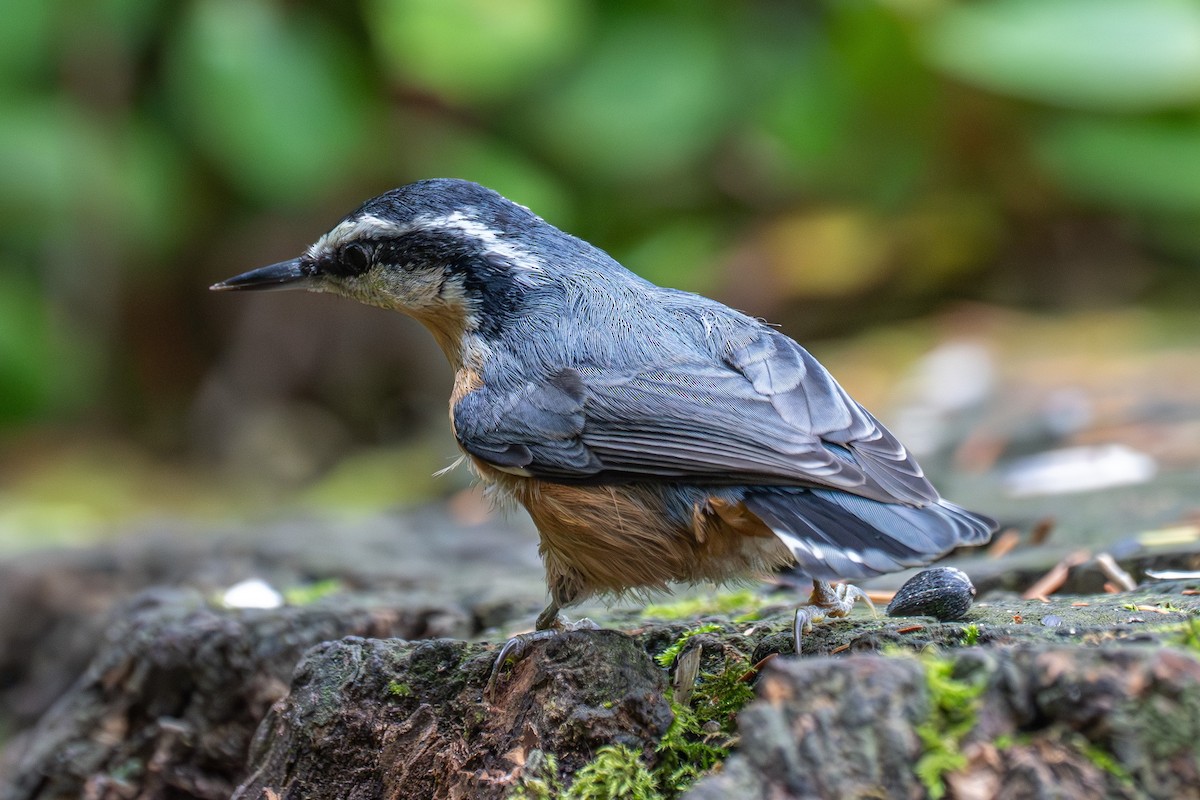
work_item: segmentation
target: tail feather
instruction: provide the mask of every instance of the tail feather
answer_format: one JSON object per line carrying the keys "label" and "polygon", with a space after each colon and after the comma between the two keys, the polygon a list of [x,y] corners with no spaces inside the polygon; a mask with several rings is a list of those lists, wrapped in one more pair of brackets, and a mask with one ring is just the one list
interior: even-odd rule
{"label": "tail feather", "polygon": [[959,545],[975,545],[985,543],[996,529],[995,521],[943,500],[920,507],[884,503],[839,491],[772,488],[752,491],[744,499],[745,506],[765,523],[791,549],[797,560],[797,570],[815,579],[860,579],[930,563]]}

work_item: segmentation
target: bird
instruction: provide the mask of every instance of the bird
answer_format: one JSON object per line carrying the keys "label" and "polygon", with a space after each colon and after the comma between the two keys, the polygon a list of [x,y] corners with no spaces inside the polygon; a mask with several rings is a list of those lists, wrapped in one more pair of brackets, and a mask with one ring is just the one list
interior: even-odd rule
{"label": "bird", "polygon": [[468,180],[442,178],[417,181],[368,200],[325,233],[300,256],[234,276],[210,287],[218,291],[298,289],[335,294],[411,316],[427,327],[455,371],[448,412],[452,431],[474,473],[495,498],[524,507],[538,530],[550,601],[535,621],[535,636],[573,628],[560,611],[583,600],[668,591],[673,584],[742,582],[784,568],[813,581],[813,595],[795,613],[796,650],[814,622],[847,615],[867,595],[849,582],[930,563],[959,546],[985,544],[997,527],[993,520],[944,500],[897,437],[851,397],[807,350],[776,328],[707,297],[654,284],[623,267],[604,251],[555,227],[527,208]]}

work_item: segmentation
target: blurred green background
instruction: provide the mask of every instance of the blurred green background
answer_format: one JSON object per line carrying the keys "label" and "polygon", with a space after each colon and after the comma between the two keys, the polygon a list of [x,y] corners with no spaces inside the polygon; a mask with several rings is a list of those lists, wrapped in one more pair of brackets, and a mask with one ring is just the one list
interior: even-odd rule
{"label": "blurred green background", "polygon": [[[399,316],[316,295],[218,296],[205,291],[213,280],[294,255],[365,198],[420,177],[457,176],[492,186],[658,282],[702,292],[774,321],[807,344],[865,331],[891,370],[929,345],[906,324],[968,302],[1046,314],[1137,307],[1169,320],[1190,320],[1200,288],[1200,4],[1183,0],[745,0],[741,2],[588,2],[584,0],[42,0],[2,0],[0,35],[0,540],[45,541],[132,516],[162,513],[214,514],[288,500],[316,506],[387,507],[452,492],[466,476],[433,481],[429,474],[455,455],[444,419],[450,373],[426,333]],[[868,404],[887,397],[849,356],[843,381]]]}

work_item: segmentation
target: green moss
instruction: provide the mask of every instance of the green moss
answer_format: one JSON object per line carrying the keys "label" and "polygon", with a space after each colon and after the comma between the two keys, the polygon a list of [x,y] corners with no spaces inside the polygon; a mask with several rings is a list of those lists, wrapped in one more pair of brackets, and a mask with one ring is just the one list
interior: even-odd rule
{"label": "green moss", "polygon": [[670,668],[684,649],[691,638],[700,634],[721,631],[720,625],[710,623],[688,630],[662,653],[655,657],[658,664],[665,668]]}
{"label": "green moss", "polygon": [[1200,654],[1200,617],[1194,615],[1177,628],[1178,632],[1176,639],[1173,643],[1196,654]]}
{"label": "green moss", "polygon": [[507,800],[664,800],[656,788],[656,777],[646,765],[638,751],[624,745],[610,745],[599,748],[593,759],[578,770],[569,788],[565,788],[558,774],[558,764],[555,755],[535,750],[530,753],[517,783],[507,796]]}
{"label": "green moss", "polygon": [[394,697],[406,698],[411,696],[413,692],[410,684],[396,681],[390,681],[386,688],[387,693]]}
{"label": "green moss", "polygon": [[562,796],[563,786],[558,777],[558,766],[556,757],[550,753],[545,753],[539,750],[533,750],[528,754],[524,768],[514,787],[506,796],[506,800],[561,800]]}
{"label": "green moss", "polygon": [[1005,750],[1015,746],[1026,746],[1030,745],[1033,739],[1032,735],[1028,733],[1016,733],[1012,734],[1003,734],[996,737],[992,743],[998,750]]}
{"label": "green moss", "polygon": [[343,589],[343,584],[337,579],[331,578],[318,581],[307,585],[292,587],[284,590],[283,595],[287,604],[297,606],[307,605]]}
{"label": "green moss", "polygon": [[145,772],[145,764],[141,759],[135,758],[131,758],[116,766],[110,773],[110,777],[116,781],[133,783],[138,780]]}
{"label": "green moss", "polygon": [[663,800],[656,788],[656,776],[647,768],[638,751],[622,745],[612,745],[599,748],[593,760],[576,772],[574,780],[562,800]]}
{"label": "green moss", "polygon": [[693,709],[672,703],[676,718],[656,748],[657,758],[656,773],[659,785],[667,792],[667,797],[678,797],[700,778],[722,762],[728,755],[728,739],[719,729],[710,732],[714,726],[706,726]]}
{"label": "green moss", "polygon": [[743,678],[750,666],[746,659],[737,656],[727,657],[723,668],[720,672],[701,676],[691,698],[690,705],[702,723],[719,722],[722,731],[732,735],[737,712],[754,697],[754,689]]}
{"label": "green moss", "polygon": [[[508,797],[532,800],[603,800],[621,798],[631,800],[675,800],[688,790],[698,779],[718,766],[727,756],[736,731],[736,714],[754,695],[753,688],[741,678],[749,668],[748,660],[735,651],[727,651],[721,670],[714,673],[701,673],[686,705],[670,700],[675,719],[656,747],[652,766],[637,751],[623,746],[607,746],[598,750],[594,759],[577,771],[569,788],[563,789],[553,755],[540,756],[537,761],[531,756],[517,786]],[[699,627],[686,633],[658,659],[665,666],[673,664],[689,638],[701,633],[720,629],[716,625]]]}
{"label": "green moss", "polygon": [[679,797],[698,779],[724,761],[736,732],[736,715],[754,695],[753,687],[741,679],[749,667],[748,661],[738,655],[727,655],[722,670],[716,673],[704,673],[700,675],[687,706],[671,700],[674,721],[656,748],[657,761],[655,767],[659,790],[667,798]]}
{"label": "green moss", "polygon": [[1127,705],[1124,711],[1128,724],[1151,758],[1159,760],[1169,760],[1185,755],[1200,765],[1200,690],[1193,685],[1183,685],[1169,699],[1160,694],[1146,702]]}
{"label": "green moss", "polygon": [[1133,780],[1131,775],[1112,753],[1081,735],[1075,733],[1068,742],[1097,767],[1111,775],[1124,784],[1132,786]]}
{"label": "green moss", "polygon": [[962,646],[974,646],[978,644],[980,637],[980,627],[976,624],[970,624],[963,627],[962,638]]}
{"label": "green moss", "polygon": [[647,605],[640,614],[644,618],[671,620],[690,619],[707,615],[728,615],[736,622],[750,621],[758,618],[761,610],[767,603],[762,597],[749,590],[723,593],[712,596],[685,599],[672,603]]}
{"label": "green moss", "polygon": [[915,729],[923,745],[923,751],[915,767],[916,773],[933,800],[940,800],[945,794],[944,775],[966,767],[966,759],[961,750],[961,742],[976,724],[979,698],[987,684],[982,677],[969,681],[954,677],[954,662],[926,655],[923,659],[931,707],[929,717]]}
{"label": "green moss", "polygon": [[1129,611],[1138,611],[1158,609],[1164,612],[1177,613],[1185,611],[1170,601],[1163,601],[1151,603],[1147,601],[1143,601],[1142,603],[1134,602],[1123,604],[1122,608]]}

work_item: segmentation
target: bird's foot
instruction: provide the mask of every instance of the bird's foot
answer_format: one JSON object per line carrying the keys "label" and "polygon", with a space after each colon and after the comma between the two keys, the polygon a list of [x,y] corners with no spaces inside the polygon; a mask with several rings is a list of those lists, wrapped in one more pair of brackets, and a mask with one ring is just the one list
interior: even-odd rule
{"label": "bird's foot", "polygon": [[808,603],[798,608],[796,612],[793,631],[795,652],[800,653],[803,634],[811,632],[814,624],[818,624],[830,618],[840,618],[848,616],[857,602],[861,599],[871,611],[873,616],[877,614],[874,604],[863,590],[848,584],[831,584],[826,581],[814,581],[814,587]]}
{"label": "bird's foot", "polygon": [[538,630],[515,635],[502,646],[493,665],[487,687],[487,695],[492,696],[503,674],[525,656],[534,643],[547,640],[563,633],[581,630],[598,630],[599,625],[587,617],[571,622],[557,613],[548,619],[544,613],[538,620]]}

